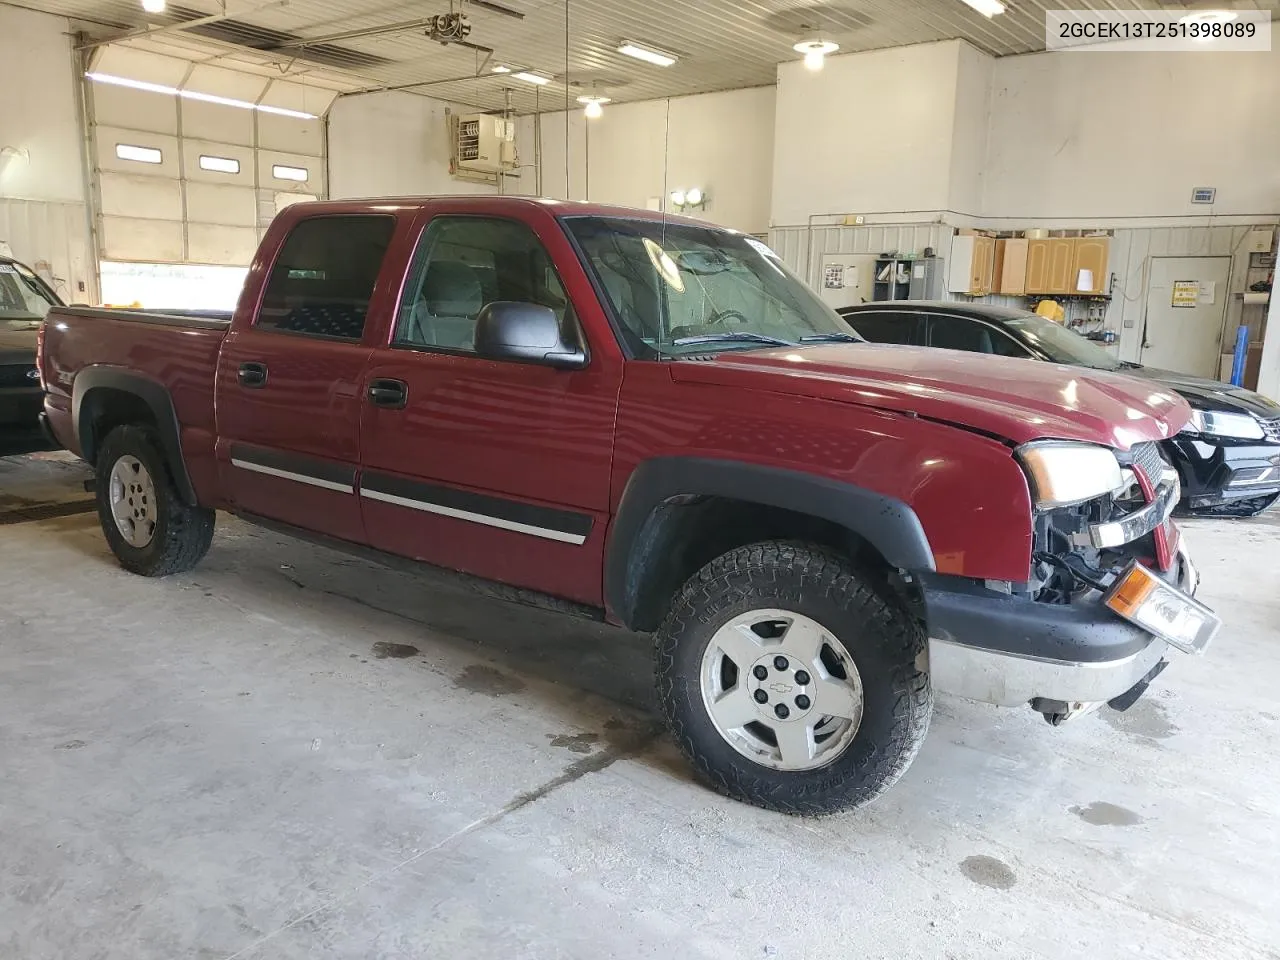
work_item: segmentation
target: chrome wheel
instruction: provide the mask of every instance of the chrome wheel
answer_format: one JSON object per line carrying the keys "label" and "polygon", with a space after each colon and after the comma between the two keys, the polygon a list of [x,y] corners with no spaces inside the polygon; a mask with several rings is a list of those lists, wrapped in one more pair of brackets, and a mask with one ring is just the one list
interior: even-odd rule
{"label": "chrome wheel", "polygon": [[758,763],[778,770],[795,771],[814,769],[833,762],[846,751],[856,735],[863,713],[863,690],[857,669],[842,642],[815,620],[801,614],[774,608],[747,612],[727,622],[714,634],[703,656],[700,679],[703,702],[717,732],[739,753]]}
{"label": "chrome wheel", "polygon": [[111,469],[108,494],[111,512],[118,530],[129,546],[141,549],[151,543],[155,533],[158,508],[154,484],[150,474],[140,460],[132,456],[120,456]]}

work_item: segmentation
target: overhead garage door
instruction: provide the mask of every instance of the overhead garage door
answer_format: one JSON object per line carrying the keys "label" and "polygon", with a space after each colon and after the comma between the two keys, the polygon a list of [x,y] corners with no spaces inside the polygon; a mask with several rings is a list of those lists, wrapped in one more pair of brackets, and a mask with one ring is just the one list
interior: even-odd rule
{"label": "overhead garage door", "polygon": [[87,83],[87,109],[94,158],[100,256],[106,261],[163,264],[249,265],[263,230],[277,211],[292,201],[326,196],[323,116],[333,98],[333,92],[242,72],[116,47],[105,47],[95,56]]}

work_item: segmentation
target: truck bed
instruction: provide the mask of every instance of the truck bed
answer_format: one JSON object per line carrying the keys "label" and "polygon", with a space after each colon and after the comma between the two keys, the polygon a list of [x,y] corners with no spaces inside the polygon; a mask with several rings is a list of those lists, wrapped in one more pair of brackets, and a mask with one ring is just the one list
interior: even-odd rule
{"label": "truck bed", "polygon": [[216,466],[214,460],[214,384],[220,347],[230,325],[231,314],[217,311],[175,311],[162,313],[136,310],[57,306],[49,311],[43,328],[44,344],[41,356],[41,370],[46,389],[45,409],[50,428],[64,446],[91,460],[94,452],[80,449],[74,422],[79,417],[83,435],[85,417],[93,408],[84,404],[92,391],[112,389],[112,384],[126,377],[149,380],[170,397],[179,427],[179,438],[196,491],[216,489]]}

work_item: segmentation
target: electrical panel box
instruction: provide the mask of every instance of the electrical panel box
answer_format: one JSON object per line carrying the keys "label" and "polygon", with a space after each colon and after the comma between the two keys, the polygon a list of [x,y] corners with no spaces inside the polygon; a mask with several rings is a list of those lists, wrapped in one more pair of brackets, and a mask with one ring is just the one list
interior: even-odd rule
{"label": "electrical panel box", "polygon": [[822,254],[820,261],[819,291],[823,301],[835,309],[873,300],[873,277],[876,259],[873,255],[837,254]]}
{"label": "electrical panel box", "polygon": [[515,122],[498,116],[483,114],[474,114],[453,117],[454,141],[454,158],[457,170],[485,174],[495,174],[513,170],[516,165],[515,138]]}

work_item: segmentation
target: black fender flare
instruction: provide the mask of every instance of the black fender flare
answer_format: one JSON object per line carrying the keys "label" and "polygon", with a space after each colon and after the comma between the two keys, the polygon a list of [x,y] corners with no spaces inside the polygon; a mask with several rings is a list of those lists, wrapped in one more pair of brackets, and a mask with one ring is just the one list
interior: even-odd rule
{"label": "black fender flare", "polygon": [[607,606],[627,627],[647,629],[637,622],[648,565],[662,560],[654,554],[662,550],[659,515],[665,505],[714,497],[787,510],[837,524],[862,537],[892,566],[915,572],[934,572],[934,557],[921,522],[910,506],[900,500],[843,482],[799,471],[733,461],[693,457],[660,457],[640,463],[629,477],[611,527],[604,563],[604,589]]}
{"label": "black fender flare", "polygon": [[180,426],[168,389],[160,383],[136,372],[108,366],[88,366],[75,375],[72,393],[72,423],[79,452],[84,461],[94,462],[102,437],[94,437],[88,417],[90,411],[84,408],[84,401],[94,390],[107,389],[132,395],[141,400],[151,411],[162,447],[162,452],[180,496],[189,505],[199,505],[182,453]]}

